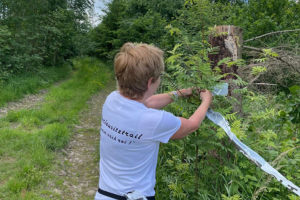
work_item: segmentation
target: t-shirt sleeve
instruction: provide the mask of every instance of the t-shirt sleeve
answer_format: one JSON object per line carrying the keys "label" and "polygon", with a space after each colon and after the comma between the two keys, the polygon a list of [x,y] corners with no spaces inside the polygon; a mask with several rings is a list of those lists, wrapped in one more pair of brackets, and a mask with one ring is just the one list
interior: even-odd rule
{"label": "t-shirt sleeve", "polygon": [[180,127],[181,125],[181,120],[179,119],[180,118],[173,115],[174,114],[164,111],[162,111],[162,116],[160,121],[157,126],[154,130],[153,135],[153,140],[158,141],[163,143],[167,143],[169,140],[176,132]]}

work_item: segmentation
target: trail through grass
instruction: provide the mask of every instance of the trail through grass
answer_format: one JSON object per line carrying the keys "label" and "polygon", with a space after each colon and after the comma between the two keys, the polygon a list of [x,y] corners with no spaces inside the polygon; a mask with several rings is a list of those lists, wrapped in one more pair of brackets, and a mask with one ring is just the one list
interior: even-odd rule
{"label": "trail through grass", "polygon": [[[42,189],[51,175],[49,170],[53,167],[53,163],[56,157],[57,152],[67,145],[71,137],[74,126],[78,121],[78,115],[82,109],[86,107],[86,101],[101,88],[111,79],[111,73],[107,66],[97,60],[86,58],[85,59],[75,60],[74,64],[76,71],[69,80],[56,87],[52,87],[45,98],[45,102],[38,108],[15,111],[10,111],[5,118],[0,119],[0,199],[6,200],[13,200],[26,199],[30,200],[39,199],[48,199],[46,193],[44,198],[42,195],[43,191]],[[38,193],[35,191],[42,191]]]}
{"label": "trail through grass", "polygon": [[24,97],[25,95],[38,93],[40,90],[48,87],[55,82],[64,79],[70,75],[71,71],[71,67],[67,64],[62,66],[56,67],[42,68],[34,72],[27,72],[17,76],[11,77],[5,82],[0,82],[0,108],[7,104],[8,102],[15,101]]}
{"label": "trail through grass", "polygon": [[115,81],[108,83],[106,87],[96,94],[87,102],[88,108],[79,114],[80,118],[79,122],[74,129],[74,134],[66,148],[59,152],[55,161],[55,165],[51,170],[49,179],[47,179],[47,184],[40,190],[35,192],[41,194],[38,196],[43,196],[47,199],[69,199],[84,200],[93,199],[98,186],[99,174],[99,132],[101,117],[101,109],[107,95],[113,90],[115,90]]}

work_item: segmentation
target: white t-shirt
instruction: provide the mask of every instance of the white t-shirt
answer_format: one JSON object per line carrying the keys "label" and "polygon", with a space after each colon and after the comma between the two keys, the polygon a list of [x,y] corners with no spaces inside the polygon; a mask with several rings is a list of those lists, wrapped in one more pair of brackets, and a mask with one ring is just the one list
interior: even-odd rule
{"label": "white t-shirt", "polygon": [[[134,190],[140,191],[144,196],[154,196],[155,177],[158,153],[160,142],[167,143],[172,135],[180,128],[181,122],[179,118],[168,112],[160,110],[148,108],[143,103],[128,99],[120,95],[119,91],[113,91],[107,98],[103,106],[102,113],[102,118],[100,134],[100,171],[99,186],[101,189],[115,194],[122,195]],[[112,199],[96,192],[95,200],[106,200]]]}

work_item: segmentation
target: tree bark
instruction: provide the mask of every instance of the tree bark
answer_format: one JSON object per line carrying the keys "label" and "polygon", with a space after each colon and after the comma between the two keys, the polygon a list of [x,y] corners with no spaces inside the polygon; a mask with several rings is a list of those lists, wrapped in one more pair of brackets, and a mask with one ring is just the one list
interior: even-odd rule
{"label": "tree bark", "polygon": [[[218,66],[218,62],[225,58],[229,57],[230,58],[234,61],[241,58],[242,52],[241,54],[242,48],[243,39],[242,36],[242,29],[238,27],[230,25],[225,25],[221,26],[218,26],[214,27],[214,33],[210,36],[209,41],[212,47],[214,47],[218,49],[218,51],[208,55],[212,65],[212,68],[219,67],[221,69],[221,73],[223,74],[228,73],[237,74],[237,72],[238,66],[234,65],[230,67],[229,67],[224,63],[219,66]],[[224,79],[234,79],[237,78],[233,75],[228,74]]]}
{"label": "tree bark", "polygon": [[221,71],[221,74],[227,74],[223,79],[229,83],[228,95],[231,96],[237,100],[237,103],[234,103],[233,107],[233,111],[238,113],[238,114],[242,115],[242,96],[239,94],[233,94],[232,91],[239,88],[238,86],[232,83],[231,79],[236,79],[235,74],[238,74],[237,69],[238,71],[238,65],[233,65],[229,67],[226,63],[220,64],[218,67],[218,62],[225,58],[230,58],[232,62],[242,57],[242,46],[243,40],[242,33],[242,29],[238,27],[229,25],[223,25],[221,26],[215,26],[212,35],[210,35],[209,41],[212,47],[217,47],[218,51],[208,56],[211,62],[213,69],[219,67]]}

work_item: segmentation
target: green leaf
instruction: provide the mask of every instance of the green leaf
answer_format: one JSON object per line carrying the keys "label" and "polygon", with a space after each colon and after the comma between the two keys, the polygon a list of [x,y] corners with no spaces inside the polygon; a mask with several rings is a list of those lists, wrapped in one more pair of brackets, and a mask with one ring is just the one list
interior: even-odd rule
{"label": "green leaf", "polygon": [[293,85],[295,86],[291,86],[289,89],[291,93],[295,95],[299,93],[300,93],[300,86],[298,85]]}
{"label": "green leaf", "polygon": [[270,57],[278,57],[278,54],[275,52],[271,50],[273,49],[263,49],[264,55]]}
{"label": "green leaf", "polygon": [[259,74],[267,71],[267,68],[264,66],[255,66],[252,68],[252,72],[251,73],[256,76],[257,75]]}
{"label": "green leaf", "polygon": [[219,66],[223,64],[226,64],[232,60],[233,59],[229,57],[225,57],[227,58],[224,58],[217,63],[217,66]]}

